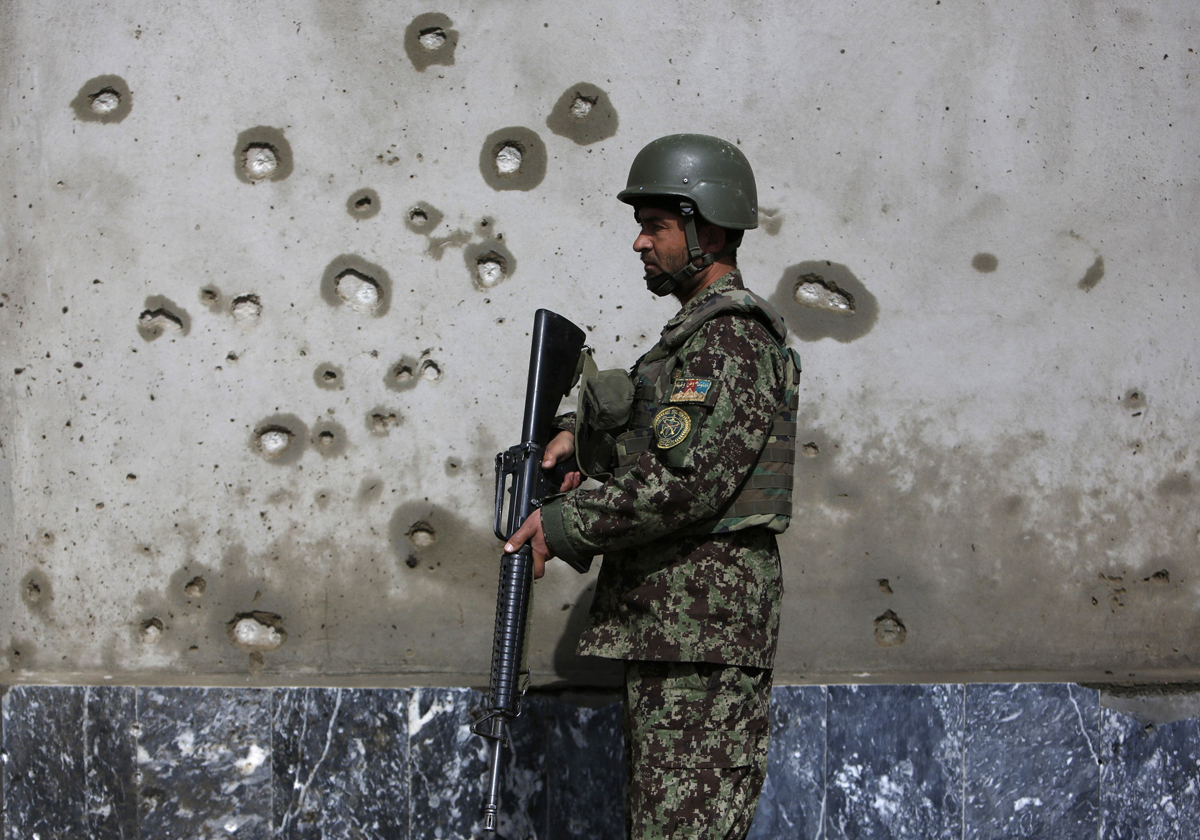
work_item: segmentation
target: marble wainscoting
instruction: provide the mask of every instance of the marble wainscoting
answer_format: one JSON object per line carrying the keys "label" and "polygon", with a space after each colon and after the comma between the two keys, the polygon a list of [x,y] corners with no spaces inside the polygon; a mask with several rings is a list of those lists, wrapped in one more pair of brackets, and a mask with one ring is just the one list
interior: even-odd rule
{"label": "marble wainscoting", "polygon": [[[3,696],[1,813],[3,840],[229,838],[398,838],[477,838],[488,750],[468,728],[483,699],[467,689],[236,689],[18,686]],[[780,686],[773,692],[770,766],[751,837],[760,840],[783,838],[1017,838],[1169,840],[1200,837],[1200,718],[1150,725],[1100,705],[1098,692],[1068,684]],[[530,696],[506,752],[503,837],[617,840],[623,836],[623,766],[619,705],[579,706],[550,695]]]}

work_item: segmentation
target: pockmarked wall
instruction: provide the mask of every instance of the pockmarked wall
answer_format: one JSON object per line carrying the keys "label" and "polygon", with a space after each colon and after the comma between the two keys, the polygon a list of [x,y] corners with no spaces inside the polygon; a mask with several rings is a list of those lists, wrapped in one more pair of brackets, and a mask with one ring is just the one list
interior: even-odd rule
{"label": "pockmarked wall", "polygon": [[[782,543],[786,589],[779,681],[1062,680],[1191,682],[1200,676],[1200,517],[1197,513],[1200,163],[1200,10],[1187,0],[1153,3],[589,3],[71,3],[0,2],[0,577],[3,682],[482,684],[489,662],[499,546],[491,527],[493,457],[517,439],[533,311],[546,306],[585,326],[602,366],[628,366],[676,308],[646,291],[632,250],[632,214],[615,200],[635,151],[654,137],[685,130],[738,142],[758,173],[761,224],[739,254],[748,284],[779,306],[805,364],[795,518]],[[556,562],[537,585],[530,659],[536,683],[605,684],[613,669],[572,655],[594,581]]]}

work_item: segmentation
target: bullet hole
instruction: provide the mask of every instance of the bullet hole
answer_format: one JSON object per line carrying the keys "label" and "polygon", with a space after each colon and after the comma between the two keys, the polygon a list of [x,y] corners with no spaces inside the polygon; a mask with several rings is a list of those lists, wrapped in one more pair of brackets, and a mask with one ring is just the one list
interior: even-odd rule
{"label": "bullet hole", "polygon": [[424,28],[419,32],[418,41],[423,48],[429,51],[437,50],[443,47],[447,41],[447,37],[445,31],[439,27]]}
{"label": "bullet hole", "polygon": [[972,262],[972,267],[976,270],[982,273],[991,273],[997,270],[998,266],[998,259],[993,254],[981,252],[974,255]]}
{"label": "bullet hole", "polygon": [[339,455],[345,451],[347,443],[347,437],[342,426],[326,419],[321,419],[314,426],[313,443],[319,453],[325,457],[333,457]]}
{"label": "bullet hole", "polygon": [[880,647],[897,647],[904,644],[907,632],[905,626],[899,617],[892,610],[888,610],[883,614],[875,619],[875,640]]}
{"label": "bullet hole", "polygon": [[145,299],[144,308],[139,316],[137,326],[139,334],[147,342],[153,341],[163,335],[187,335],[190,327],[190,318],[185,311],[163,296],[150,296]]}
{"label": "bullet hole", "polygon": [[511,141],[503,143],[495,153],[495,166],[498,173],[503,176],[514,175],[520,171],[524,149],[517,143]]}
{"label": "bullet hole", "polygon": [[889,595],[893,594],[893,590],[888,579],[878,579],[877,583],[879,587],[882,592]]}
{"label": "bullet hole", "polygon": [[231,313],[236,323],[240,326],[247,328],[255,326],[259,321],[262,311],[262,305],[257,294],[245,294],[234,298],[231,307]]}
{"label": "bullet hole", "polygon": [[314,381],[317,386],[326,390],[344,390],[344,374],[342,368],[329,363],[323,363],[314,370]]}
{"label": "bullet hole", "polygon": [[321,283],[321,296],[328,303],[335,306],[345,306],[352,311],[379,317],[385,314],[390,304],[391,279],[384,269],[355,255],[345,254],[334,259],[325,269]]}
{"label": "bullet hole", "polygon": [[288,414],[279,414],[268,418],[255,426],[251,439],[251,448],[269,462],[279,465],[295,463],[303,452],[308,435],[308,428],[297,416]]}
{"label": "bullet hole", "polygon": [[369,313],[375,310],[380,304],[380,291],[378,283],[372,278],[352,269],[347,269],[338,275],[335,282],[335,288],[338,295],[351,309],[358,312]]}
{"label": "bullet hole", "polygon": [[557,101],[546,121],[547,126],[554,134],[569,138],[578,145],[588,145],[615,135],[619,123],[617,115],[607,94],[593,84],[582,82],[566,89]]}
{"label": "bullet hole", "polygon": [[476,282],[479,287],[485,289],[493,288],[505,278],[507,271],[507,265],[503,257],[493,251],[483,255],[476,260]]}
{"label": "bullet hole", "polygon": [[766,233],[771,236],[777,236],[781,230],[784,218],[778,208],[773,208],[759,207],[759,216],[760,228]]}
{"label": "bullet hole", "polygon": [[163,633],[164,626],[160,619],[155,617],[142,622],[140,626],[141,639],[144,645],[153,645],[157,643],[161,637]]}
{"label": "bullet hole", "polygon": [[283,454],[290,445],[293,433],[283,427],[270,427],[259,432],[258,438],[259,442],[259,447],[263,455],[269,458],[276,457]]}
{"label": "bullet hole", "polygon": [[106,88],[91,97],[91,110],[96,113],[103,116],[110,114],[120,106],[121,100],[120,94],[116,91],[110,88]]}
{"label": "bullet hole", "polygon": [[429,235],[440,224],[443,218],[443,214],[435,208],[425,202],[419,202],[410,208],[406,216],[406,225],[412,232]]}
{"label": "bullet hole", "polygon": [[480,169],[486,183],[497,190],[530,190],[539,185],[545,176],[546,166],[546,153],[544,145],[536,133],[524,127],[509,127],[493,133],[485,140],[480,153]]}
{"label": "bullet hole", "polygon": [[814,260],[800,263],[786,268],[773,294],[768,299],[782,316],[793,333],[803,341],[814,341],[827,337],[846,344],[864,335],[872,329],[878,317],[878,301],[845,265],[826,260]]}
{"label": "bullet hole", "polygon": [[277,649],[283,645],[287,637],[282,618],[277,614],[261,611],[237,614],[227,625],[227,634],[232,644],[239,649],[253,653],[269,652]]}
{"label": "bullet hole", "polygon": [[844,315],[852,315],[856,312],[852,295],[839,289],[835,282],[826,280],[818,274],[810,273],[801,276],[797,281],[794,291],[795,301],[803,306]]}
{"label": "bullet hole", "polygon": [[279,162],[277,150],[269,144],[263,143],[251,143],[243,151],[243,167],[250,181],[256,181],[271,177],[278,170]]}
{"label": "bullet hole", "polygon": [[441,378],[442,372],[439,364],[432,360],[425,360],[421,366],[421,378],[427,381],[436,381]]}
{"label": "bullet hole", "polygon": [[399,383],[403,383],[412,380],[413,376],[413,372],[411,366],[402,362],[393,370],[392,375],[393,380]]}
{"label": "bullet hole", "polygon": [[204,595],[207,587],[206,580],[201,576],[195,576],[184,587],[185,594],[190,598],[198,598]]}
{"label": "bullet hole", "polygon": [[25,581],[23,594],[26,602],[32,605],[39,603],[43,598],[43,589],[44,583],[42,580],[31,575]]}
{"label": "bullet hole", "polygon": [[1084,276],[1078,283],[1078,287],[1086,292],[1094,288],[1101,280],[1104,276],[1105,270],[1103,258],[1098,256],[1094,262],[1088,269]]}
{"label": "bullet hole", "polygon": [[366,421],[368,430],[374,435],[379,436],[385,436],[390,432],[391,428],[398,425],[400,421],[399,416],[397,412],[382,408],[377,408],[368,414]]}
{"label": "bullet hole", "polygon": [[477,289],[485,291],[494,288],[500,283],[512,277],[516,269],[516,262],[511,253],[502,243],[498,234],[495,239],[473,244],[464,249],[464,259],[471,274],[472,281]]}
{"label": "bullet hole", "polygon": [[280,181],[287,178],[293,170],[293,159],[290,145],[280,129],[264,126],[257,126],[239,133],[234,150],[235,173],[242,182],[253,184],[265,181]]}
{"label": "bullet hole", "polygon": [[460,34],[452,28],[452,21],[446,15],[438,13],[427,13],[418,16],[407,26],[404,38],[405,51],[414,68],[421,72],[433,65],[449,66],[454,64],[455,59],[454,55]]}
{"label": "bullet hole", "polygon": [[143,311],[139,319],[138,325],[140,330],[149,337],[155,338],[165,332],[182,332],[182,321],[168,310],[160,309]]}
{"label": "bullet hole", "polygon": [[816,458],[819,454],[819,448],[817,444],[813,442],[810,442],[803,445],[801,449],[801,453],[804,457],[811,458]]}
{"label": "bullet hole", "polygon": [[119,123],[129,114],[132,104],[132,96],[125,81],[118,76],[106,75],[93,78],[84,84],[70,104],[76,118],[85,122]]}
{"label": "bullet hole", "polygon": [[374,189],[365,188],[357,191],[348,198],[346,207],[350,215],[357,219],[367,219],[373,217],[379,213],[381,207],[378,193]]}
{"label": "bullet hole", "polygon": [[422,521],[417,521],[407,530],[406,536],[411,544],[418,548],[424,548],[433,544],[436,540],[436,533],[433,527],[428,522]]}

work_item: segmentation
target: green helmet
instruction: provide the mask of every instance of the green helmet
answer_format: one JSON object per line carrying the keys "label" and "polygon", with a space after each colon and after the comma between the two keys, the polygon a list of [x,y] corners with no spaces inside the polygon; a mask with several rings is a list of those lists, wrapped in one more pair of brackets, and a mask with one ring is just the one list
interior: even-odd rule
{"label": "green helmet", "polygon": [[728,238],[725,248],[718,254],[702,253],[697,232],[696,218],[725,229],[740,231],[757,228],[757,193],[752,169],[744,154],[731,143],[715,137],[696,134],[678,134],[661,137],[645,146],[633,160],[625,189],[618,193],[618,199],[633,206],[666,198],[678,203],[678,211],[685,219],[684,227],[690,261],[674,274],[662,274],[647,282],[651,291],[658,295],[670,294],[715,261],[736,251],[740,235]]}
{"label": "green helmet", "polygon": [[715,137],[696,134],[677,134],[662,137],[651,142],[638,153],[630,169],[626,188],[617,195],[619,200],[631,204],[660,197],[671,197],[690,202],[703,220],[723,228],[739,230],[757,229],[757,194],[753,172],[745,155],[733,144]]}

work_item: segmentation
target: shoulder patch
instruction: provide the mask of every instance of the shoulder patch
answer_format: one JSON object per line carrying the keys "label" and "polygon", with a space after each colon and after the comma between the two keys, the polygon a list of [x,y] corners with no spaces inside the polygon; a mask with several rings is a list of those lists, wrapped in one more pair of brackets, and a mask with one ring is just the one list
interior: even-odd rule
{"label": "shoulder patch", "polygon": [[709,378],[688,378],[678,377],[673,381],[672,390],[668,402],[675,403],[705,403],[715,386],[716,380]]}
{"label": "shoulder patch", "polygon": [[657,446],[661,449],[670,449],[685,440],[691,429],[691,419],[684,410],[674,406],[670,406],[658,412],[653,420],[653,428]]}

